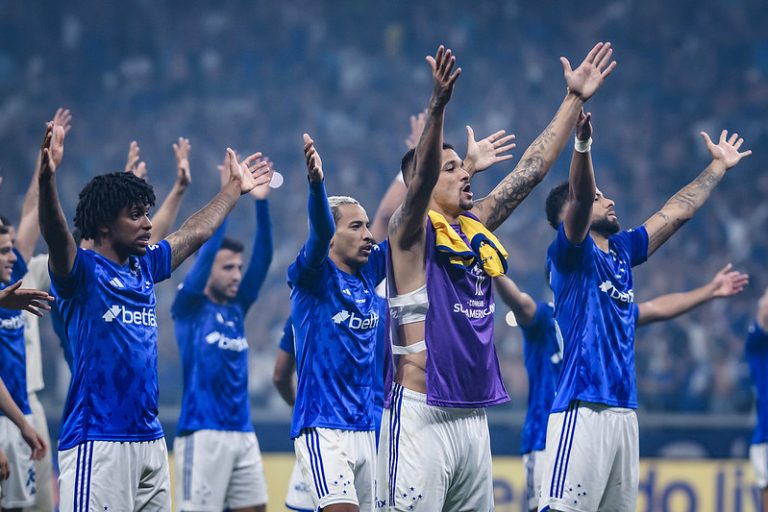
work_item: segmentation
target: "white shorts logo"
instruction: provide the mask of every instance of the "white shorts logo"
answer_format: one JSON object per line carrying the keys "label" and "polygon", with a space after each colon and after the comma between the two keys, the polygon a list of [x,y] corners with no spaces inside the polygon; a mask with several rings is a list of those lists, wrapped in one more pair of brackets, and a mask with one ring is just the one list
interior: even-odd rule
{"label": "white shorts logo", "polygon": [[128,325],[134,324],[149,327],[157,327],[156,316],[153,309],[145,308],[138,310],[132,310],[128,309],[123,305],[113,305],[102,315],[103,321],[110,323],[116,320],[120,323]]}

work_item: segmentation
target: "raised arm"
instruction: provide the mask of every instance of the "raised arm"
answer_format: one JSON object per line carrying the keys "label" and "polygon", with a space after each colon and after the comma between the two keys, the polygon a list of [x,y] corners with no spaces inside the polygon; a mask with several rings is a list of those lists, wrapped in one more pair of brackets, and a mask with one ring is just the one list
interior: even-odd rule
{"label": "raised arm", "polygon": [[512,311],[518,323],[522,326],[527,326],[531,324],[535,316],[537,309],[536,302],[527,293],[523,292],[519,289],[514,281],[505,275],[502,275],[494,278],[494,282],[496,291],[503,301]]}
{"label": "raised arm", "polygon": [[547,174],[566,144],[584,103],[594,95],[616,66],[616,61],[611,61],[612,51],[609,43],[598,43],[576,69],[572,69],[568,60],[564,57],[560,58],[564,71],[568,92],[551,122],[525,152],[517,166],[485,198],[478,200],[472,210],[490,230],[495,230],[528,195],[531,191]]}
{"label": "raised arm", "polygon": [[594,171],[591,156],[591,146],[592,138],[591,113],[584,114],[583,109],[579,115],[576,132],[576,139],[569,174],[569,199],[564,215],[563,223],[566,236],[571,243],[580,244],[588,235],[591,222],[591,213],[597,192]]}
{"label": "raised arm", "polygon": [[427,213],[432,191],[437,182],[441,168],[442,158],[443,128],[445,108],[451,97],[456,80],[461,72],[461,67],[453,71],[456,60],[450,50],[441,45],[438,49],[435,57],[428,56],[427,60],[432,70],[434,85],[427,112],[425,126],[415,150],[413,166],[405,199],[402,205],[393,215],[389,225],[389,235],[396,247],[402,250],[409,250],[423,241],[426,233],[425,228]]}
{"label": "raised arm", "polygon": [[207,205],[187,219],[179,229],[166,238],[171,247],[172,253],[172,269],[176,269],[183,261],[200,247],[206,240],[210,238],[234,206],[241,195],[249,192],[256,186],[270,180],[272,172],[267,163],[260,159],[262,153],[255,153],[239,163],[233,150],[228,148],[226,159],[227,182],[221,190]]}
{"label": "raised arm", "polygon": [[269,182],[253,189],[251,193],[255,200],[257,230],[253,245],[251,258],[239,289],[239,293],[249,305],[256,300],[268,272],[273,256],[273,240],[268,198],[271,190]]}
{"label": "raised arm", "polygon": [[310,266],[317,267],[324,261],[327,256],[331,240],[335,232],[335,225],[330,208],[324,184],[324,174],[322,166],[322,161],[311,137],[306,132],[303,136],[304,142],[304,155],[308,171],[309,193],[308,205],[309,227],[309,235],[305,247],[305,256]]}
{"label": "raised arm", "polygon": [[[39,214],[39,172],[41,160],[41,153],[38,153],[34,172],[24,199],[20,221],[16,231],[16,238],[13,245],[20,253],[26,262],[33,256],[36,244],[40,235]],[[63,136],[61,142],[63,149],[63,139],[71,128],[71,114],[68,109],[58,108],[54,116],[53,121],[54,126],[61,126],[63,130]]]}
{"label": "raised arm", "polygon": [[179,137],[178,144],[173,144],[173,148],[176,160],[176,178],[173,187],[151,220],[153,227],[150,243],[156,243],[166,237],[177,217],[183,196],[187,188],[191,182],[191,176],[189,162],[189,151],[191,147],[188,139]]}
{"label": "raised arm", "polygon": [[45,441],[26,420],[22,412],[16,404],[7,389],[1,378],[0,381],[0,411],[20,429],[22,436],[32,450],[32,460],[39,460],[44,456],[47,448]]}
{"label": "raised arm", "polygon": [[638,305],[639,311],[637,325],[643,325],[671,319],[683,314],[715,298],[728,297],[741,293],[748,282],[750,276],[735,271],[731,271],[732,265],[728,264],[719,271],[709,283],[690,291],[663,295]]}
{"label": "raised arm", "polygon": [[727,170],[738,164],[743,157],[751,155],[751,150],[738,152],[744,141],[735,132],[729,139],[727,130],[723,130],[716,146],[705,132],[700,133],[712,158],[711,162],[699,175],[696,179],[672,196],[659,211],[647,220],[644,224],[649,237],[648,257],[652,254],[664,243],[684,224],[691,219],[708,198],[713,190],[723,177]]}
{"label": "raised arm", "polygon": [[58,196],[56,181],[57,170],[63,156],[64,129],[60,126],[54,126],[52,122],[47,125],[44,141],[41,147],[40,168],[38,172],[39,180],[39,215],[40,229],[48,247],[49,255],[49,267],[53,274],[59,276],[65,276],[69,274],[73,267],[77,251],[77,247],[68,227]]}

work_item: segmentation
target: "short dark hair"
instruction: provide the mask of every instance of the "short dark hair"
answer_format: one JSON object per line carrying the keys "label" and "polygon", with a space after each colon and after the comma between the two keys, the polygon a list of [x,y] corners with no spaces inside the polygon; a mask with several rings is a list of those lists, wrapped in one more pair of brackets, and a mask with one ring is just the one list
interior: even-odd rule
{"label": "short dark hair", "polygon": [[155,197],[153,189],[145,180],[137,177],[132,172],[115,172],[94,177],[80,192],[74,220],[75,227],[80,230],[82,238],[99,240],[99,228],[113,223],[123,208],[135,206],[152,207],[155,203]]}
{"label": "short dark hair", "polygon": [[545,209],[548,222],[555,230],[559,229],[560,221],[560,216],[563,209],[569,198],[569,182],[565,181],[551,189],[546,199]]}
{"label": "short dark hair", "polygon": [[0,235],[8,235],[10,232],[9,228],[7,225],[3,224],[4,225],[0,225]]}
{"label": "short dark hair", "polygon": [[242,253],[244,250],[244,244],[238,240],[227,237],[224,237],[220,246],[219,250],[227,250],[231,251],[235,253]]}
{"label": "short dark hair", "polygon": [[[401,160],[401,171],[405,185],[407,186],[411,178],[411,174],[413,171],[413,165],[415,158],[415,147],[407,151]],[[443,142],[442,149],[445,150],[447,149],[452,150],[456,150],[450,143]]]}

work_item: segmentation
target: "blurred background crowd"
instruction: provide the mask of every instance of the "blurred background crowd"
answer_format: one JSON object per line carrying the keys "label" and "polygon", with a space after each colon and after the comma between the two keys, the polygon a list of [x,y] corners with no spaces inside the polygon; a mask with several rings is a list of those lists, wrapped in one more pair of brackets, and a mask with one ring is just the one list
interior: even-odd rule
{"label": "blurred background crowd", "polygon": [[[372,218],[379,200],[397,172],[409,130],[408,118],[425,107],[430,91],[430,74],[423,58],[443,42],[454,51],[463,70],[447,113],[446,138],[463,154],[468,123],[479,138],[502,128],[517,135],[516,159],[547,124],[565,93],[559,55],[577,62],[595,42],[610,40],[619,66],[588,106],[593,114],[595,163],[599,188],[613,200],[624,228],[640,224],[709,163],[699,130],[717,136],[721,128],[738,131],[755,154],[726,177],[698,216],[635,273],[637,300],[703,285],[727,262],[752,276],[749,288],[738,297],[709,304],[677,320],[637,331],[637,367],[642,411],[748,414],[753,404],[742,344],[758,298],[768,283],[768,156],[768,13],[763,0],[652,2],[625,0],[610,2],[436,1],[379,3],[368,0],[96,2],[0,2],[0,212],[16,223],[46,121],[60,105],[70,109],[74,116],[59,180],[63,206],[71,222],[78,191],[94,175],[124,168],[129,142],[137,140],[160,199],[170,188],[176,172],[171,144],[180,136],[190,138],[192,181],[179,218],[185,218],[211,198],[220,181],[216,169],[229,145],[242,153],[264,151],[286,180],[270,197],[276,250],[267,281],[246,322],[252,362],[250,384],[254,405],[268,414],[290,414],[270,384],[274,355],[289,305],[286,270],[306,237],[306,182],[300,134],[311,133],[323,157],[329,193],[356,196]],[[536,299],[545,299],[544,257],[554,234],[544,217],[544,199],[549,188],[567,178],[568,149],[559,164],[497,232],[511,253],[509,274]],[[189,263],[158,289],[161,402],[168,412],[180,403],[182,374],[169,308]],[[520,330],[504,324],[505,307],[498,306],[497,344],[514,411],[525,409],[527,392]],[[67,374],[57,339],[46,326],[43,351],[47,388],[41,395],[55,418],[66,391]],[[229,233],[246,241],[253,237],[255,217],[250,201],[243,201],[233,213]],[[475,198],[483,195],[512,168],[501,164],[474,178]]]}

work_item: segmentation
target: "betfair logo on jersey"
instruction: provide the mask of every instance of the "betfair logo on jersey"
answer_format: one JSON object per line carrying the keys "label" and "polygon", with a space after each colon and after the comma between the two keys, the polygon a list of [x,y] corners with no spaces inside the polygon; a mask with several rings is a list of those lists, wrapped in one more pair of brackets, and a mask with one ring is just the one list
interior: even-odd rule
{"label": "betfair logo on jersey", "polygon": [[331,318],[336,325],[348,322],[348,328],[355,330],[365,330],[377,327],[379,320],[379,316],[376,312],[372,312],[370,316],[366,318],[357,316],[354,312],[350,313],[345,310],[341,310]]}
{"label": "betfair logo on jersey", "polygon": [[217,344],[218,348],[224,350],[229,350],[237,352],[248,350],[248,344],[246,338],[242,337],[234,338],[230,338],[217,331],[213,331],[204,338],[208,344]]}
{"label": "betfair logo on jersey", "polygon": [[24,325],[24,321],[20,313],[15,316],[7,318],[0,319],[0,329],[10,330],[14,330],[21,329]]}
{"label": "betfair logo on jersey", "polygon": [[607,293],[611,299],[616,300],[627,303],[631,303],[634,302],[634,293],[632,289],[627,292],[618,291],[611,281],[606,280],[599,286],[600,291]]}
{"label": "betfair logo on jersey", "polygon": [[109,323],[115,321],[128,325],[140,325],[148,327],[157,327],[156,316],[154,310],[146,308],[142,308],[139,310],[132,310],[128,309],[123,305],[114,305],[102,315],[103,320]]}

